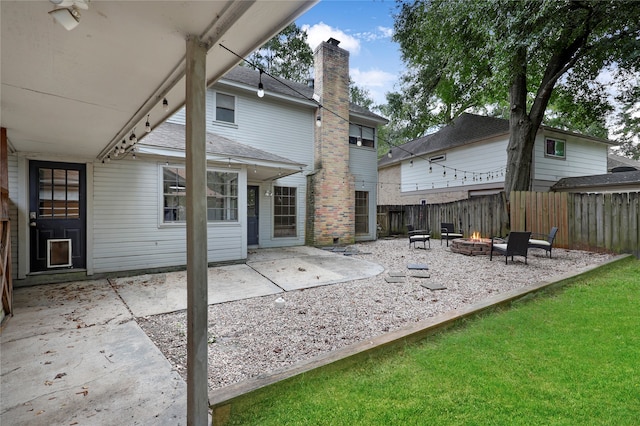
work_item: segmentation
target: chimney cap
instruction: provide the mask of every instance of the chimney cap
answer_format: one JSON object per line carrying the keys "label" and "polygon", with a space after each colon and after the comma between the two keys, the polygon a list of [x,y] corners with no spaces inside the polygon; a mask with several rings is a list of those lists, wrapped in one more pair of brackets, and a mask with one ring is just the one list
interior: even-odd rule
{"label": "chimney cap", "polygon": [[332,37],[326,42],[332,45],[337,46],[340,44],[340,41]]}

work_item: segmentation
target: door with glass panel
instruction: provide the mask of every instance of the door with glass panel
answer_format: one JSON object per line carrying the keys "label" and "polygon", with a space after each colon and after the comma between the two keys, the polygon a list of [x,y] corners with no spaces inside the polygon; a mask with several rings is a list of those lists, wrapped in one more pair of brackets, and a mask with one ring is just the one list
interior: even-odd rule
{"label": "door with glass panel", "polygon": [[34,272],[86,267],[86,169],[84,164],[30,161],[29,214],[30,238],[30,271]]}

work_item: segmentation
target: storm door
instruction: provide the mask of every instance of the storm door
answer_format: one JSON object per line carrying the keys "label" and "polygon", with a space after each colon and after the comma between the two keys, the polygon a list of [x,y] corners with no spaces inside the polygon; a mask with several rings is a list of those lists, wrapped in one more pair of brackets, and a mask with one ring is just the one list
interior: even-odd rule
{"label": "storm door", "polygon": [[30,161],[29,189],[30,259],[30,271],[34,272],[86,267],[86,169],[84,164]]}
{"label": "storm door", "polygon": [[247,186],[247,244],[250,246],[259,244],[259,186]]}

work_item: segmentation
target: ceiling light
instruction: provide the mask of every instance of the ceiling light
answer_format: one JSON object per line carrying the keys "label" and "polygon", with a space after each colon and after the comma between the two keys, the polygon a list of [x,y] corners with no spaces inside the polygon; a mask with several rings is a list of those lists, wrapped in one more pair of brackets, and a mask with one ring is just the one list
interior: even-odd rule
{"label": "ceiling light", "polygon": [[78,10],[75,6],[68,8],[64,8],[54,9],[48,13],[61,25],[68,31],[73,29],[78,26],[80,19],[80,14]]}

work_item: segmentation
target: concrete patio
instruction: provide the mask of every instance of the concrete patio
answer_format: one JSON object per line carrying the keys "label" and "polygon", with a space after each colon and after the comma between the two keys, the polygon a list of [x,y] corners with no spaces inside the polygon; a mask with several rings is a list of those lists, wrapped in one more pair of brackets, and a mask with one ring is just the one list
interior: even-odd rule
{"label": "concrete patio", "polygon": [[[186,272],[171,273],[36,286],[14,289],[14,315],[2,332],[0,343],[1,382],[0,387],[1,402],[0,425],[98,424],[105,425],[140,424],[169,425],[186,424],[186,384],[136,322],[134,318],[186,309]],[[209,268],[209,304],[220,303],[247,298],[276,295],[285,291],[344,282],[376,275],[385,270],[382,266],[359,258],[307,247],[254,250],[245,264]]]}

